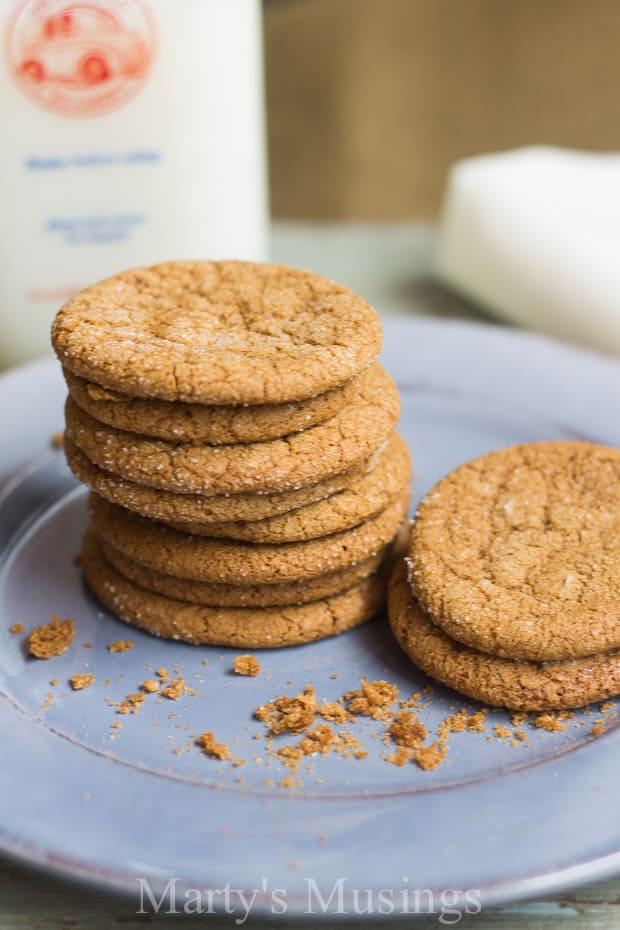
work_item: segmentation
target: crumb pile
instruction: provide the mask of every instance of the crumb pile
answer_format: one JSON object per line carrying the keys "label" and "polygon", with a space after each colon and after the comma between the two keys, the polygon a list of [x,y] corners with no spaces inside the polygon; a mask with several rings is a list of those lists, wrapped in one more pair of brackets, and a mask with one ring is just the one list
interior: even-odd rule
{"label": "crumb pile", "polygon": [[298,644],[341,632],[370,619],[384,602],[386,570],[408,509],[411,468],[407,446],[394,431],[400,413],[396,386],[375,360],[383,339],[376,311],[352,292],[319,276],[271,265],[236,262],[175,262],[123,273],[81,292],[60,310],[53,327],[53,343],[70,390],[66,408],[65,452],[74,474],[92,490],[90,523],[81,558],[82,571],[96,596],[121,618],[154,634],[187,641],[253,648]]}
{"label": "crumb pile", "polygon": [[[487,454],[456,469],[440,481],[424,498],[414,520],[406,559],[395,567],[389,589],[390,624],[402,648],[422,671],[467,696],[492,705],[524,711],[554,711],[583,706],[620,693],[620,563],[617,552],[620,535],[620,450],[585,442],[553,441],[515,446]],[[495,735],[507,738],[500,728]]]}
{"label": "crumb pile", "polygon": [[[361,762],[369,756],[369,740],[382,744],[381,757],[385,763],[401,768],[410,765],[431,772],[450,759],[450,742],[461,734],[484,734],[487,740],[525,748],[533,744],[536,730],[563,734],[570,728],[588,727],[588,736],[597,737],[617,721],[617,706],[610,701],[586,708],[580,716],[568,710],[529,713],[517,710],[496,723],[488,717],[499,708],[452,708],[440,721],[429,722],[427,711],[433,708],[433,686],[427,685],[423,690],[404,697],[396,685],[383,679],[372,680],[362,677],[357,688],[345,691],[333,700],[319,700],[314,685],[308,684],[296,694],[280,694],[254,708],[248,706],[248,715],[263,725],[263,732],[253,731],[252,738],[265,751],[251,759],[236,757],[231,746],[212,728],[196,734],[189,726],[176,723],[174,728],[184,732],[187,741],[167,750],[177,756],[198,750],[205,756],[236,768],[250,764],[263,768],[283,768],[289,773],[276,782],[280,787],[293,789],[303,784],[300,776],[312,775],[316,784],[325,784],[325,778],[315,777],[316,757],[332,755]],[[104,694],[104,701],[116,716],[134,716],[156,703],[177,702],[186,697],[200,698],[198,690],[187,684],[186,675],[178,665],[172,669],[146,667],[152,676],[142,680],[137,689],[117,701]],[[235,676],[255,678],[263,672],[256,656],[248,653],[235,656],[228,671]],[[72,691],[82,691],[97,684],[92,673],[75,673],[67,679]],[[107,739],[114,739],[124,725],[118,720],[112,720]],[[127,650],[117,646],[128,641],[114,641],[106,646],[114,654]],[[53,705],[53,693],[48,691],[42,710]],[[25,632],[22,623],[9,627],[9,633]],[[36,637],[55,620],[32,631]],[[55,689],[60,683],[55,676],[49,683]],[[102,679],[99,684],[107,689],[111,680]],[[266,777],[265,785],[275,785],[274,778]],[[178,719],[179,713],[169,713],[169,720]],[[242,784],[246,779],[240,774],[235,780]],[[203,676],[195,673],[193,677],[201,681]],[[366,719],[371,727],[360,726]],[[236,735],[230,742],[239,743]],[[53,660],[54,653],[44,657]]]}
{"label": "crumb pile", "polygon": [[[359,718],[369,717],[384,724],[383,741],[387,749],[383,756],[385,761],[400,767],[412,760],[420,769],[435,770],[445,757],[449,733],[465,731],[485,732],[486,711],[469,714],[464,710],[448,717],[438,726],[436,738],[429,742],[429,731],[417,714],[424,706],[422,694],[416,693],[405,699],[400,699],[398,687],[384,680],[369,681],[362,677],[359,689],[348,691],[338,701],[318,703],[314,687],[308,684],[303,691],[292,697],[284,695],[256,708],[254,716],[265,725],[268,751],[280,759],[295,775],[305,757],[334,752],[346,757],[365,759],[368,754],[361,741],[346,725],[355,724]],[[276,748],[273,738],[293,734],[301,737],[297,742]],[[346,729],[335,729],[333,724],[337,725]]]}

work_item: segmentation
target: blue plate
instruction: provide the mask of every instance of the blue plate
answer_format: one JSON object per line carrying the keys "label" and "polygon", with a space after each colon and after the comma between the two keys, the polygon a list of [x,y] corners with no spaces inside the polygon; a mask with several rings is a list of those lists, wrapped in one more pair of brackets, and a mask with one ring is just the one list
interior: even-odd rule
{"label": "blue plate", "polygon": [[[167,890],[182,911],[188,889],[214,890],[213,907],[242,913],[248,900],[254,914],[380,913],[387,916],[453,906],[470,909],[549,892],[620,870],[620,733],[611,715],[602,735],[590,735],[594,717],[578,713],[562,733],[530,729],[524,746],[488,737],[494,724],[511,722],[502,711],[489,714],[488,732],[453,735],[446,762],[433,772],[387,764],[380,721],[363,720],[350,727],[368,751],[368,758],[316,757],[301,766],[295,788],[278,786],[288,774],[253,736],[263,730],[252,714],[257,704],[312,683],[321,698],[333,699],[359,684],[360,676],[389,679],[407,696],[429,684],[397,649],[383,618],[343,636],[303,647],[261,652],[262,675],[252,680],[230,674],[235,650],[195,647],[156,639],[118,622],[86,592],[74,561],[85,525],[85,491],[70,477],[61,452],[49,448],[49,436],[62,426],[63,384],[57,364],[45,360],[0,378],[3,430],[0,470],[5,475],[19,467],[0,500],[0,726],[3,740],[0,773],[0,850],[31,864],[136,896],[140,888],[156,900]],[[620,446],[620,365],[615,361],[524,333],[458,322],[387,318],[384,363],[397,380],[403,399],[401,430],[413,449],[416,499],[451,468],[474,456],[511,443],[550,438],[581,438]],[[20,621],[28,630],[55,614],[76,619],[76,643],[66,654],[47,662],[26,658],[22,637],[9,634],[9,625]],[[123,699],[158,667],[179,668],[196,693],[173,703],[149,694],[136,715],[117,716],[111,702]],[[239,767],[207,758],[192,745],[193,735],[210,728],[245,764]],[[475,705],[436,687],[421,715],[430,729],[455,708]],[[95,685],[72,693],[67,678],[79,672],[96,674]],[[111,656],[107,643],[130,636],[135,648]]]}

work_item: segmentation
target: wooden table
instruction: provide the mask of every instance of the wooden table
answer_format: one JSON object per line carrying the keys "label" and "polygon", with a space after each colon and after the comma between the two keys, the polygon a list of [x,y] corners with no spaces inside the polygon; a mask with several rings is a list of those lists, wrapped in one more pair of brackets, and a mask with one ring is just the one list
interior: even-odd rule
{"label": "wooden table", "polygon": [[[277,224],[273,235],[273,257],[279,262],[321,272],[358,290],[382,313],[406,312],[479,319],[484,316],[467,302],[447,293],[432,282],[428,272],[432,250],[432,229],[422,224],[391,226],[316,226]],[[86,888],[43,876],[0,858],[0,930],[100,930],[114,926],[132,930],[156,921],[158,930],[179,929],[176,917],[137,916],[135,902],[94,892]],[[519,930],[550,930],[574,927],[580,930],[603,930],[620,927],[620,878],[591,885],[552,899],[518,904],[486,912],[474,918],[463,918],[457,926]],[[423,918],[415,924],[421,929],[441,926],[435,918]],[[213,928],[235,925],[219,919],[209,923]],[[342,921],[323,924],[326,929],[342,925]],[[285,928],[300,925],[278,922],[277,926]]]}

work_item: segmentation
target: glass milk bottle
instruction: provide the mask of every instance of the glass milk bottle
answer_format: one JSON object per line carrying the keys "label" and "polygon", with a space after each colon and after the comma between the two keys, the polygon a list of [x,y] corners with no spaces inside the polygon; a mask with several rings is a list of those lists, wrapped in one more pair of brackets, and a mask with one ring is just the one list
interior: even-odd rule
{"label": "glass milk bottle", "polygon": [[0,161],[0,368],[48,352],[50,320],[65,300],[80,288],[125,268],[172,259],[213,258],[265,259],[267,210],[260,0],[0,0],[3,60],[0,70],[0,111],[2,118]]}

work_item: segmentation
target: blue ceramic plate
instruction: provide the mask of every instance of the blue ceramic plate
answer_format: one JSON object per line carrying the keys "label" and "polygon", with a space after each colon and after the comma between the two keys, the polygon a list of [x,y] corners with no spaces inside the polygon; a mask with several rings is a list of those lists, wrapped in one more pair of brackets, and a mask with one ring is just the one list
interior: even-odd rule
{"label": "blue ceramic plate", "polygon": [[[302,766],[294,789],[278,786],[287,773],[252,736],[263,729],[251,716],[257,704],[312,683],[321,698],[332,699],[357,686],[361,676],[390,679],[405,696],[429,684],[398,651],[383,618],[345,635],[305,647],[261,653],[262,674],[253,680],[230,674],[234,650],[195,647],[159,640],[129,628],[109,615],[85,592],[74,559],[85,526],[86,492],[77,485],[48,439],[62,424],[63,385],[57,364],[46,361],[10,373],[0,380],[3,421],[0,469],[5,475],[19,467],[0,501],[0,726],[2,734],[0,777],[0,849],[31,864],[135,895],[141,883],[157,898],[167,887],[182,910],[187,889],[218,889],[213,906],[244,912],[243,890],[254,914],[301,916],[324,912],[401,914],[449,905],[475,907],[543,893],[620,870],[620,733],[611,714],[602,735],[590,735],[595,716],[577,715],[562,733],[530,729],[524,746],[488,737],[494,724],[511,722],[501,711],[489,715],[488,732],[453,735],[445,763],[433,772],[387,764],[381,723],[366,719],[350,727],[368,750],[367,758],[319,757]],[[386,320],[385,365],[395,377],[403,397],[402,430],[413,452],[417,498],[453,466],[491,449],[518,442],[554,438],[583,438],[620,446],[620,364],[532,335],[472,324],[393,318]],[[55,614],[76,619],[76,644],[62,657],[43,662],[25,657],[22,636],[10,635],[8,627],[18,621],[28,630]],[[150,694],[136,715],[117,716],[110,702],[123,699],[159,666],[179,667],[196,693],[171,703]],[[239,768],[204,757],[192,745],[192,735],[209,728],[247,763]],[[430,729],[454,708],[475,706],[437,687],[421,715]],[[85,691],[71,692],[69,675],[94,672],[97,682]],[[130,635],[134,649],[111,656],[106,644]]]}

